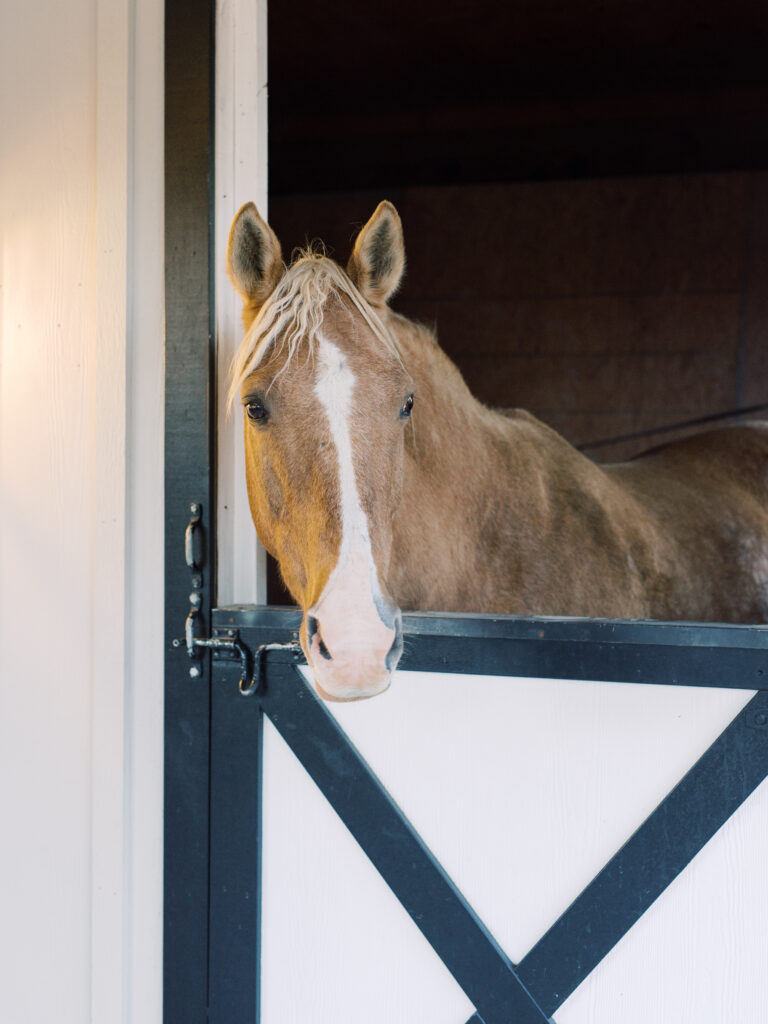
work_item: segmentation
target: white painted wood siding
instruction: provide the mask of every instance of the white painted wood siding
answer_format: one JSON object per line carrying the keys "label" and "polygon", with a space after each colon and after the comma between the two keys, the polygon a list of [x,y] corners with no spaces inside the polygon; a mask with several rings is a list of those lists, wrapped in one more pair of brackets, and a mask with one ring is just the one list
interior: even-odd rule
{"label": "white painted wood siding", "polygon": [[31,0],[3,6],[0,34],[0,587],[0,946],[2,1024],[159,1022],[161,1009],[162,753],[162,29],[163,9],[155,0]]}

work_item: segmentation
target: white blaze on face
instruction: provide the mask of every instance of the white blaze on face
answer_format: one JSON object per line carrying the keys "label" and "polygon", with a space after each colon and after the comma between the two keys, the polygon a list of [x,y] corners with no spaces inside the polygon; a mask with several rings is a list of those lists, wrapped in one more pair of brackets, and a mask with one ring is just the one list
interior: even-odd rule
{"label": "white blaze on face", "polygon": [[342,351],[326,338],[320,337],[317,343],[315,392],[327,416],[338,459],[338,479],[341,516],[341,540],[338,561],[318,601],[307,613],[318,622],[318,632],[311,637],[308,655],[317,683],[328,696],[343,699],[375,695],[388,686],[391,673],[386,660],[396,636],[395,628],[383,622],[381,612],[386,607],[380,588],[372,552],[368,522],[361,505],[354,466],[350,424],[355,378]]}

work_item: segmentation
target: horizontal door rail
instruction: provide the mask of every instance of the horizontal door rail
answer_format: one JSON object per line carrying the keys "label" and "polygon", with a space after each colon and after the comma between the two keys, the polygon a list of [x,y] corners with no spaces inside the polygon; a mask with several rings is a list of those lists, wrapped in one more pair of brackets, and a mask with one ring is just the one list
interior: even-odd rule
{"label": "horizontal door rail", "polygon": [[[408,639],[400,667],[405,670],[670,685],[686,685],[757,690],[768,687],[768,627],[616,620],[464,615],[446,616],[429,613],[412,613],[404,615],[404,631]],[[248,606],[214,609],[213,626],[218,629],[257,630],[258,645],[272,641],[285,642],[297,637],[301,619],[298,610]]]}

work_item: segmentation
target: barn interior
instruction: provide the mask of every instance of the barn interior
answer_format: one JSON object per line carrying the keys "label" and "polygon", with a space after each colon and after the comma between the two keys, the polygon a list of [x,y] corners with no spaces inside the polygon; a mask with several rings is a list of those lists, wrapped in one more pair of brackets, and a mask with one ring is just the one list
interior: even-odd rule
{"label": "barn interior", "polygon": [[[286,252],[319,237],[343,264],[359,229],[382,198],[393,200],[403,220],[409,269],[394,308],[435,326],[442,346],[460,367],[473,393],[492,406],[527,408],[576,444],[588,444],[768,402],[768,21],[763,5],[749,0],[570,0],[519,0],[511,5],[482,0],[377,0],[362,5],[296,0],[290,5],[269,5],[269,218]],[[589,449],[594,459],[628,458],[658,439],[641,438]],[[283,600],[273,577],[269,600]]]}

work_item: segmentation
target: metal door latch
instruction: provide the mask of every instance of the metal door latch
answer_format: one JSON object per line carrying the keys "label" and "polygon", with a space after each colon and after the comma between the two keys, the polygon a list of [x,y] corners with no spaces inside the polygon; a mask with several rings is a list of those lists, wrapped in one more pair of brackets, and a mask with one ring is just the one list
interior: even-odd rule
{"label": "metal door latch", "polygon": [[177,648],[185,645],[188,656],[194,661],[190,668],[190,676],[197,679],[203,672],[197,661],[201,649],[209,649],[213,651],[226,651],[234,653],[240,661],[240,680],[239,684],[241,692],[253,685],[251,652],[234,631],[229,631],[230,635],[223,637],[206,638],[195,635],[195,626],[199,613],[200,601],[199,594],[193,592],[190,596],[192,606],[185,621],[185,635],[183,639],[174,639],[173,646]]}
{"label": "metal door latch", "polygon": [[273,650],[292,650],[300,657],[302,649],[298,643],[267,643],[258,647],[254,657],[234,629],[227,629],[225,635],[208,638],[196,635],[196,625],[201,618],[204,552],[202,524],[202,506],[197,502],[190,505],[191,517],[185,531],[185,561],[192,574],[191,579],[190,607],[185,623],[184,637],[172,640],[174,649],[184,646],[192,663],[189,670],[190,677],[199,678],[202,674],[202,667],[199,660],[203,649],[210,649],[215,656],[226,652],[240,662],[239,691],[247,697],[260,691],[265,652]]}
{"label": "metal door latch", "polygon": [[[295,652],[297,661],[301,656],[301,645],[295,642],[283,643],[265,643],[258,647],[253,658],[249,649],[239,637],[236,630],[227,630],[227,635],[204,638],[195,635],[195,623],[198,613],[198,608],[192,607],[187,617],[185,625],[185,638],[173,640],[173,647],[186,646],[188,656],[196,661],[199,649],[209,649],[215,652],[227,652],[233,654],[239,659],[240,667],[239,691],[244,696],[252,696],[261,690],[264,663],[267,652],[278,650]],[[190,668],[190,675],[195,679],[201,675],[201,667],[194,663]]]}
{"label": "metal door latch", "polygon": [[240,661],[240,689],[253,686],[251,653],[233,630],[228,630],[226,636],[209,638],[197,635],[196,625],[202,619],[203,585],[203,569],[205,557],[204,531],[202,521],[203,509],[201,503],[195,502],[189,506],[190,518],[184,535],[184,552],[186,565],[190,571],[192,590],[189,597],[190,607],[185,622],[184,639],[173,639],[173,647],[178,648],[184,646],[191,663],[189,673],[192,678],[199,678],[202,674],[202,666],[199,660],[203,649],[232,653]]}

